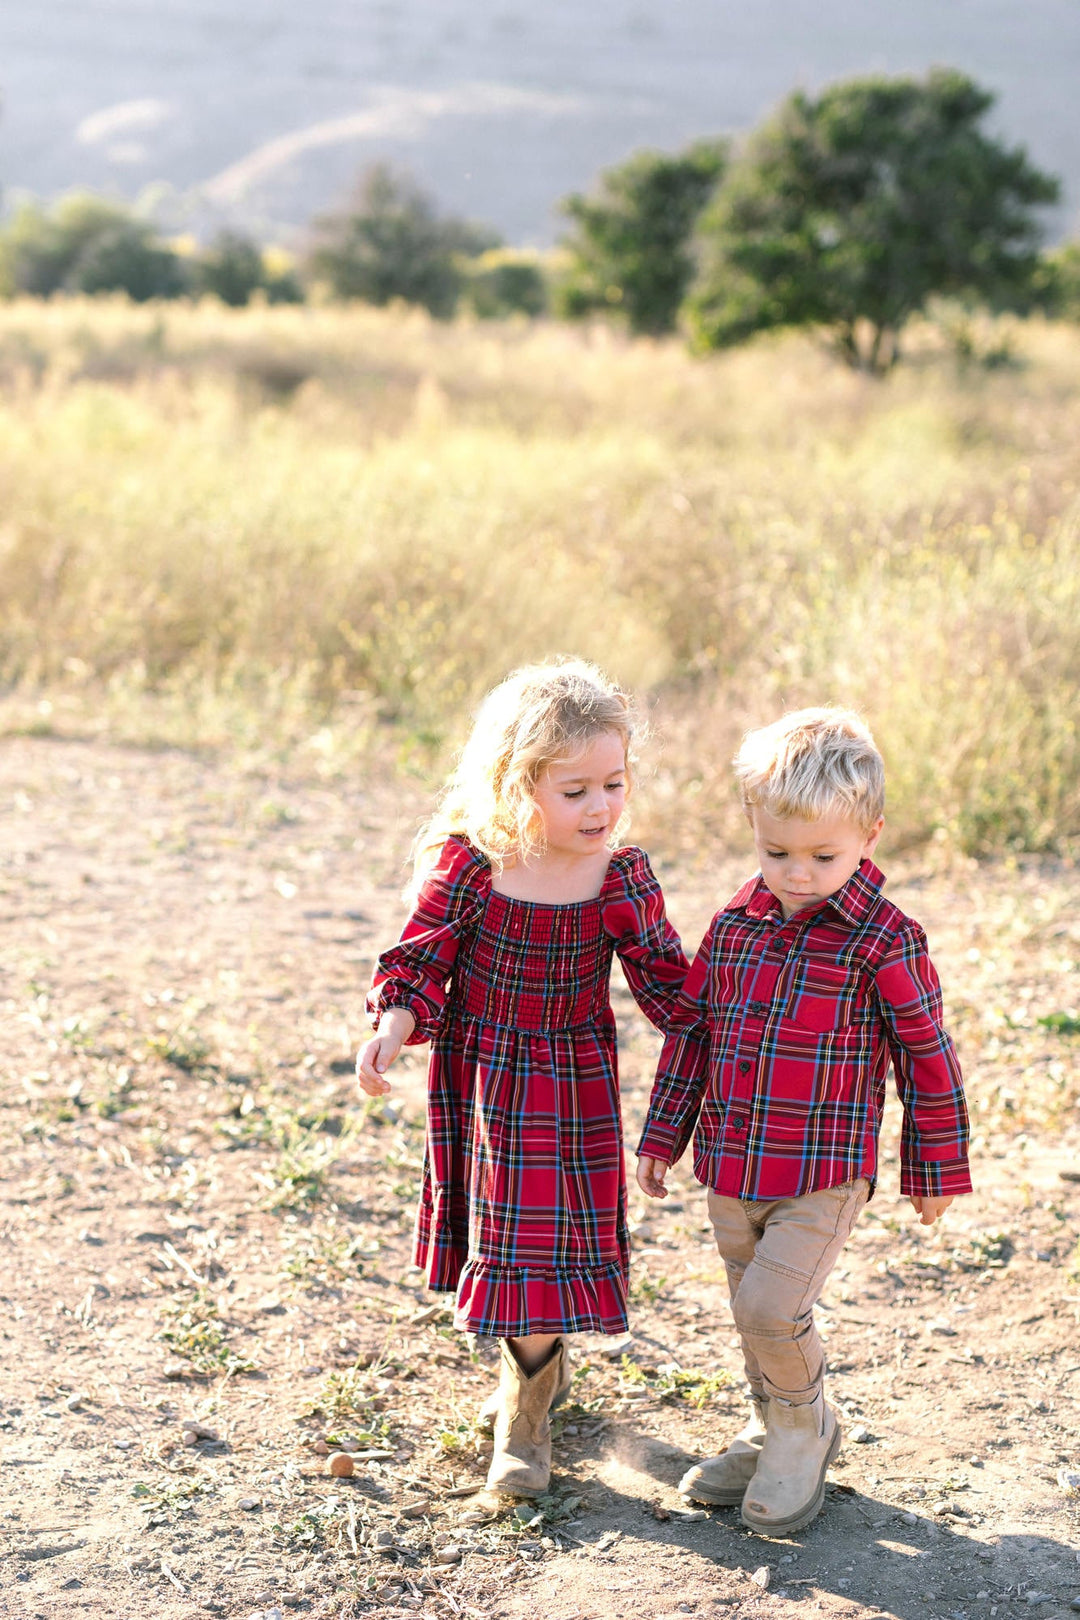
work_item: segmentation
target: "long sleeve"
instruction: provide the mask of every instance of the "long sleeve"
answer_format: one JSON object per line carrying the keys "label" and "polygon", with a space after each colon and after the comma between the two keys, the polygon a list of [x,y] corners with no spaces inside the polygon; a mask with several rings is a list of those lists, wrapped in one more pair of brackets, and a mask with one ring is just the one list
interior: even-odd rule
{"label": "long sleeve", "polygon": [[610,864],[603,894],[603,928],[613,940],[632,995],[642,1011],[656,1027],[667,1031],[673,1019],[688,967],[679,937],[667,917],[662,891],[644,852],[636,847],[618,851]]}
{"label": "long sleeve", "polygon": [[647,1117],[636,1153],[674,1164],[682,1155],[691,1140],[709,1082],[709,989],[713,931],[711,927],[691,966],[673,1010],[650,1099]]}
{"label": "long sleeve", "polygon": [[482,907],[490,880],[488,863],[460,838],[452,837],[445,843],[434,868],[427,874],[398,944],[379,956],[367,1002],[368,1015],[376,1026],[383,1011],[393,1007],[407,1008],[416,1022],[408,1044],[418,1044],[433,1039],[439,1030],[446,1003],[448,985],[463,930]]}
{"label": "long sleeve", "polygon": [[967,1145],[969,1126],[959,1063],[951,1040],[942,1023],[942,999],[938,978],[928,953],[926,939],[919,925],[908,919],[906,927],[895,936],[874,978],[904,1118],[901,1142],[901,1193],[910,1196],[939,1196],[971,1192]]}

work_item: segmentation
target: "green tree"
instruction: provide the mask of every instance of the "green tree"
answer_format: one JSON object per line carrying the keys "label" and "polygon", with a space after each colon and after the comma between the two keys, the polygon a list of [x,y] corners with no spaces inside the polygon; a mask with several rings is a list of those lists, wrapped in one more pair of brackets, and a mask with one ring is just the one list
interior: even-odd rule
{"label": "green tree", "polygon": [[1033,305],[1052,318],[1080,321],[1080,241],[1070,241],[1044,255],[1036,273],[1033,300]]}
{"label": "green tree", "polygon": [[176,297],[186,289],[185,267],[179,256],[158,239],[154,226],[119,206],[89,194],[77,193],[60,200],[50,212],[31,202],[19,208],[0,239],[7,286],[10,292],[47,297],[59,291],[94,293],[120,290],[137,300]]}
{"label": "green tree", "polygon": [[702,140],[675,156],[642,150],[622,164],[603,173],[595,196],[570,195],[560,205],[575,227],[564,243],[571,257],[570,268],[556,295],[559,312],[574,319],[598,310],[616,311],[636,334],[662,334],[672,331],[695,269],[691,245],[697,219],[724,172],[729,147],[724,140]]}
{"label": "green tree", "polygon": [[213,295],[232,308],[248,305],[255,293],[262,292],[270,303],[302,302],[303,294],[299,282],[289,269],[272,270],[258,244],[248,236],[235,230],[225,229],[218,233],[211,244],[195,258],[192,273],[193,291]]}
{"label": "green tree", "polygon": [[542,314],[547,304],[547,284],[543,265],[535,254],[522,250],[496,248],[475,257],[459,258],[458,267],[463,278],[462,301],[477,317],[490,319],[520,314],[532,317]]}
{"label": "green tree", "polygon": [[814,99],[800,92],[788,97],[776,116],[751,138],[701,220],[701,274],[687,306],[691,330],[699,348],[723,347],[765,328],[813,325],[828,328],[846,361],[873,372],[883,372],[896,360],[901,327],[936,294],[982,297],[1002,308],[1023,300],[1037,262],[1040,233],[1033,210],[1058,200],[1059,182],[1031,165],[1023,149],[1003,146],[980,127],[994,96],[957,71],[935,69],[923,80],[872,77],[836,84]]}
{"label": "green tree", "polygon": [[452,316],[463,284],[458,258],[476,256],[500,244],[496,233],[452,216],[439,216],[431,199],[415,183],[381,163],[364,172],[349,206],[339,213],[324,216],[315,222],[315,240],[307,263],[312,276],[327,283],[336,297],[383,305],[397,299],[425,307],[440,318]]}

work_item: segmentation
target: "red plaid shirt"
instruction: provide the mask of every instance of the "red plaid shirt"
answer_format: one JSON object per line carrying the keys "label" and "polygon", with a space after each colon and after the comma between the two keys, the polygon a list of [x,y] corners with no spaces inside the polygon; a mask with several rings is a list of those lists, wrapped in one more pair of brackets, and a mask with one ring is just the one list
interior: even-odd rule
{"label": "red plaid shirt", "polygon": [[760,1200],[796,1196],[863,1177],[876,1179],[878,1141],[890,1059],[903,1109],[901,1191],[908,1195],[947,1195],[971,1191],[967,1157],[968,1124],[960,1071],[951,1040],[941,1024],[941,991],[921,927],[880,896],[884,876],[868,859],[837,893],[784,921],[779,903],[759,877],[748,882],[714,918],[688,975],[681,999],[679,1024],[666,1040],[638,1153],[669,1162],[677,1160],[695,1135],[695,1177],[718,1194]]}

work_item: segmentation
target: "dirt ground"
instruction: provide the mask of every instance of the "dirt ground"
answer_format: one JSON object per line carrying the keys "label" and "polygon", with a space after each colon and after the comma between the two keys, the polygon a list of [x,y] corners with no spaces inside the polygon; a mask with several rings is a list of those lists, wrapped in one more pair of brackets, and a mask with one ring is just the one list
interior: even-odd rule
{"label": "dirt ground", "polygon": [[[882,1183],[823,1301],[832,1394],[848,1434],[820,1519],[791,1541],[766,1541],[742,1529],[733,1510],[690,1511],[675,1489],[689,1458],[717,1451],[742,1420],[738,1357],[705,1222],[704,1193],[681,1166],[666,1207],[633,1207],[633,1335],[577,1343],[574,1398],[561,1414],[550,1497],[488,1523],[474,1508],[488,1447],[472,1421],[492,1378],[495,1347],[458,1336],[410,1266],[409,1238],[422,1139],[423,1056],[403,1062],[391,1104],[361,1108],[350,1075],[372,955],[399,927],[401,864],[419,805],[414,787],[279,777],[200,758],[43,737],[9,737],[0,748],[3,1043],[0,1076],[0,1616],[468,1616],[472,1620],[654,1620],[675,1615],[940,1620],[1071,1612],[1080,1602],[1080,1081],[1077,1076],[1080,873],[1050,860],[985,867],[890,862],[890,893],[927,925],[971,1085],[978,1192],[926,1231],[896,1194],[894,1101]],[[673,917],[691,947],[746,863],[734,854],[675,865],[657,851]],[[628,1140],[636,1139],[658,1042],[618,986]],[[323,1451],[352,1446],[353,1477],[331,1477]]]}

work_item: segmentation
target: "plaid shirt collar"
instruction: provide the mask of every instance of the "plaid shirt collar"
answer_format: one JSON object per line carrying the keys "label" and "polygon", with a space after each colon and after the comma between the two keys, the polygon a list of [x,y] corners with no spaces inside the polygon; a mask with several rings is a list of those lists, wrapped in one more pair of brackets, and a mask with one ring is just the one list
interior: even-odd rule
{"label": "plaid shirt collar", "polygon": [[[840,889],[816,905],[799,912],[790,921],[806,921],[829,908],[845,923],[854,928],[865,921],[879,901],[885,881],[884,875],[869,858],[864,858],[856,872]],[[760,874],[741,887],[723,909],[727,912],[743,911],[751,920],[760,921],[775,914],[778,920],[781,912],[780,901],[770,892]]]}

